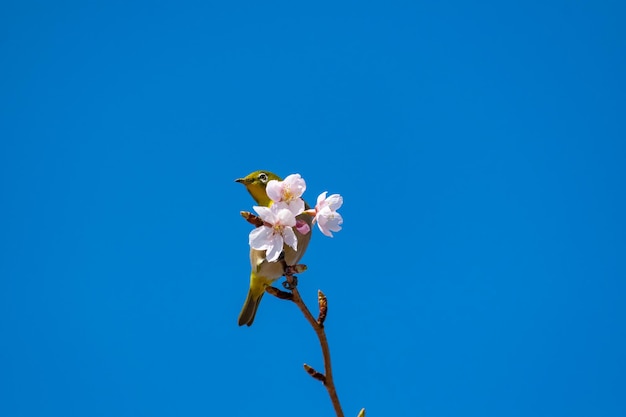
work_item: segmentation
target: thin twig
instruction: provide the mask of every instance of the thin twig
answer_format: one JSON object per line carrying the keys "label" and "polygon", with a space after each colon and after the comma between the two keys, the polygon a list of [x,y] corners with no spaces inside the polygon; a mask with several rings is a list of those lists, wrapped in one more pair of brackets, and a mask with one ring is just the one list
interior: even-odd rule
{"label": "thin twig", "polygon": [[243,218],[248,222],[256,227],[259,227],[264,225],[265,223],[261,218],[248,211],[241,211],[240,213]]}
{"label": "thin twig", "polygon": [[286,274],[286,278],[293,295],[292,301],[297,305],[313,328],[319,340],[324,360],[324,366],[325,370],[323,383],[327,390],[336,413],[337,417],[344,417],[334,383],[332,372],[330,353],[328,342],[323,325],[318,323],[307,307],[304,303],[295,284],[294,276],[291,274]]}

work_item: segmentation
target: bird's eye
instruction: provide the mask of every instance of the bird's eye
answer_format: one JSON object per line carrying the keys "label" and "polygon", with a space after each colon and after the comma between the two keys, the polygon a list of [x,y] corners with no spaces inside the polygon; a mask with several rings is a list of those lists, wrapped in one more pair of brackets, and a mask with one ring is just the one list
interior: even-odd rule
{"label": "bird's eye", "polygon": [[267,174],[263,173],[260,173],[258,177],[261,182],[266,183],[268,181],[268,177]]}

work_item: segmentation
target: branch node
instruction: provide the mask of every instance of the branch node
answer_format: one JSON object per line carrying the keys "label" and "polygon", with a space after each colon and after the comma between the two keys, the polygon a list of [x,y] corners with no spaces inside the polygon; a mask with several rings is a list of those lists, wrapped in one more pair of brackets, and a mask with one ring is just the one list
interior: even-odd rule
{"label": "branch node", "polygon": [[317,371],[313,368],[307,364],[303,364],[304,368],[307,373],[315,379],[316,379],[324,383],[326,382],[326,377],[321,373]]}

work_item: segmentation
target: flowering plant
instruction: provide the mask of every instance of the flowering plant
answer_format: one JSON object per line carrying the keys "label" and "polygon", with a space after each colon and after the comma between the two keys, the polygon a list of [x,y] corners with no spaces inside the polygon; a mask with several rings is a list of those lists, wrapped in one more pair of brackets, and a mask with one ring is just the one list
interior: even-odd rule
{"label": "flowering plant", "polygon": [[316,206],[312,209],[307,209],[302,196],[307,187],[303,178],[298,174],[293,174],[286,177],[283,181],[271,180],[267,183],[266,192],[271,201],[270,207],[258,206],[253,207],[263,222],[263,225],[251,231],[249,237],[249,244],[253,249],[266,251],[266,259],[270,262],[277,261],[285,244],[297,251],[297,239],[293,228],[303,235],[310,233],[310,228],[307,222],[296,218],[303,213],[314,217],[312,223],[317,224],[321,232],[326,236],[333,237],[332,232],[339,232],[344,219],[337,211],[343,203],[343,198],[338,194],[334,194],[328,197],[326,191],[318,196]]}

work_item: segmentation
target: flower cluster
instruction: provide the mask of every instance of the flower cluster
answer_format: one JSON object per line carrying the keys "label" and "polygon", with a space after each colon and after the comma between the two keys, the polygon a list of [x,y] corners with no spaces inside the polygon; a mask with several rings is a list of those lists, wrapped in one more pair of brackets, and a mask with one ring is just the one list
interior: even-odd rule
{"label": "flower cluster", "polygon": [[277,261],[285,244],[297,251],[297,238],[294,229],[303,236],[311,231],[308,223],[295,217],[303,213],[313,216],[313,224],[317,223],[318,227],[324,235],[332,237],[332,232],[340,231],[343,220],[341,216],[337,211],[343,203],[342,197],[336,193],[326,198],[327,192],[323,192],[318,196],[315,208],[306,210],[304,201],[301,197],[306,189],[306,184],[299,174],[291,174],[282,181],[271,180],[267,183],[266,190],[267,196],[272,200],[272,204],[268,207],[254,205],[254,209],[265,224],[253,230],[249,236],[249,244],[254,249],[266,251],[266,259],[270,262]]}

